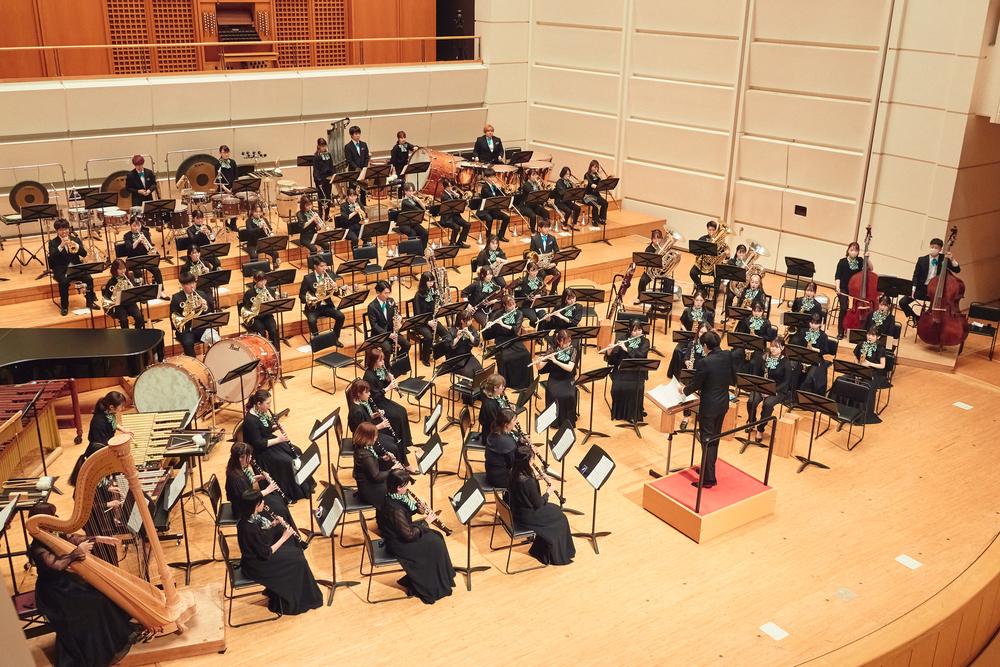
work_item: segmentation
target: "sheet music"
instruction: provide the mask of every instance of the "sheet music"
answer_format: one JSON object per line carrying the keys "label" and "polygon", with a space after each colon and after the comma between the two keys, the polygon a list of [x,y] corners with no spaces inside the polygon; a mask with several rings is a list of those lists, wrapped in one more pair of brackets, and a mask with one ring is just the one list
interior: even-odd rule
{"label": "sheet music", "polygon": [[339,498],[335,498],[329,512],[324,518],[320,524],[321,530],[324,536],[331,536],[343,512],[344,508]]}
{"label": "sheet music", "polygon": [[297,484],[303,484],[308,477],[320,466],[320,458],[318,453],[314,453],[300,468],[295,475],[295,480]]}
{"label": "sheet music", "polygon": [[429,469],[435,464],[442,454],[443,452],[441,444],[437,441],[432,448],[426,451],[424,455],[420,460],[418,464],[418,469],[421,474],[426,474]]}
{"label": "sheet music", "polygon": [[168,510],[172,508],[183,491],[186,486],[186,474],[187,462],[185,462],[178,471],[177,474],[169,484],[167,490],[167,500],[165,505]]}
{"label": "sheet music", "polygon": [[575,442],[576,438],[575,433],[572,429],[567,429],[557,441],[553,443],[551,449],[556,461],[561,461]]}
{"label": "sheet music", "polygon": [[456,512],[457,517],[462,524],[466,524],[485,501],[485,499],[481,491],[477,488],[459,507]]}
{"label": "sheet music", "polygon": [[2,532],[6,527],[12,516],[21,494],[19,493],[12,494],[10,502],[0,511],[0,532]]}
{"label": "sheet music", "polygon": [[424,425],[424,435],[429,435],[434,429],[443,411],[442,403],[440,400],[435,407],[431,415],[429,416]]}
{"label": "sheet music", "polygon": [[535,430],[536,434],[540,434],[555,422],[558,417],[558,404],[553,401],[542,413],[537,416],[535,423]]}
{"label": "sheet music", "polygon": [[142,519],[138,503],[141,502],[146,502],[145,496],[136,500],[126,524],[131,533],[137,534],[142,526]]}
{"label": "sheet music", "polygon": [[598,490],[614,467],[613,461],[608,456],[603,456],[600,462],[594,467],[586,478],[587,482],[594,488]]}
{"label": "sheet music", "polygon": [[659,404],[668,409],[686,402],[694,400],[694,396],[685,395],[681,388],[677,378],[671,378],[670,382],[666,385],[659,385],[654,389],[647,391],[647,394]]}

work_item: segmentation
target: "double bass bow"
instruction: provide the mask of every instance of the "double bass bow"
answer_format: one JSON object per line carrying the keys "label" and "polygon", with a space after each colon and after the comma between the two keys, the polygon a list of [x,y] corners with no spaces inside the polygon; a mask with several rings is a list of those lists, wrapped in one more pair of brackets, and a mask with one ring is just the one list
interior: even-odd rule
{"label": "double bass bow", "polygon": [[861,272],[851,277],[847,291],[852,298],[852,304],[844,319],[844,325],[846,329],[860,329],[866,321],[868,316],[876,307],[880,294],[877,290],[878,275],[869,268],[868,252],[872,236],[870,223],[866,231],[864,254],[860,257],[863,263]]}
{"label": "double bass bow", "polygon": [[964,297],[965,289],[964,282],[949,270],[950,260],[948,255],[957,237],[957,227],[951,227],[948,239],[942,252],[939,256],[940,267],[937,273],[929,282],[927,286],[928,295],[934,294],[929,307],[921,312],[918,322],[917,331],[918,337],[928,345],[943,346],[951,346],[961,344],[967,338],[970,328],[967,318],[961,312],[959,302]]}

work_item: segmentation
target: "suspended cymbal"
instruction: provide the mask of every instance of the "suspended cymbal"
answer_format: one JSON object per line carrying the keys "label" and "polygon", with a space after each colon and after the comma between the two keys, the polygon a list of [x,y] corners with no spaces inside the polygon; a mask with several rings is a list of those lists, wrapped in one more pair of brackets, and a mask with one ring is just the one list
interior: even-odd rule
{"label": "suspended cymbal", "polygon": [[122,170],[114,172],[107,177],[102,184],[101,189],[102,192],[114,192],[118,194],[118,206],[121,210],[128,211],[132,205],[132,201],[131,192],[125,188],[128,171]]}
{"label": "suspended cymbal", "polygon": [[187,158],[182,162],[175,175],[175,183],[179,183],[186,176],[193,191],[209,193],[218,190],[215,182],[220,163],[213,155],[203,154],[196,154]]}
{"label": "suspended cymbal", "polygon": [[20,212],[22,206],[40,205],[48,203],[49,199],[49,195],[45,186],[35,181],[20,181],[14,186],[9,195],[9,200],[12,207],[16,212]]}

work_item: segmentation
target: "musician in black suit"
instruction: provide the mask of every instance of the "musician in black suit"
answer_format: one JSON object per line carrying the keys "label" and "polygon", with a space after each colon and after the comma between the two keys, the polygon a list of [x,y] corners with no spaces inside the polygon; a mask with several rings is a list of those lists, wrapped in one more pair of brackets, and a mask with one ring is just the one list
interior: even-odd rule
{"label": "musician in black suit", "polygon": [[[345,146],[345,158],[347,162],[347,169],[351,171],[359,170],[363,169],[369,165],[370,155],[367,144],[361,140],[361,129],[357,126],[353,126],[348,129],[351,139]],[[367,206],[366,195],[362,190],[360,197],[361,206]]]}
{"label": "musician in black suit", "polygon": [[[267,287],[267,274],[259,270],[254,272],[252,277],[253,285],[245,293],[241,303],[240,314],[245,310],[252,310],[254,300],[259,298],[261,303],[272,300],[277,297],[274,290]],[[279,345],[277,321],[274,314],[256,315],[247,326],[248,330],[262,336],[266,335],[277,349]]]}
{"label": "musician in black suit", "polygon": [[188,248],[187,255],[188,259],[182,266],[180,273],[185,273],[189,272],[198,277],[212,271],[220,270],[220,264],[218,259],[214,257],[202,257],[201,248],[197,245],[193,245]]}
{"label": "musician in black suit", "polygon": [[[510,217],[503,209],[495,209],[491,210],[481,209],[476,212],[476,217],[480,219],[486,227],[487,234],[493,234],[493,221],[500,220],[501,224],[498,232],[498,236],[503,243],[508,241],[505,235],[510,222]],[[484,179],[480,194],[481,199],[503,196],[506,194],[490,180],[496,173],[491,169],[487,169],[484,174],[486,178]]]}
{"label": "musician in black suit", "polygon": [[[48,242],[48,265],[59,287],[61,315],[66,316],[68,311],[70,279],[66,276],[70,265],[83,263],[81,258],[88,255],[79,237],[70,234],[70,224],[67,220],[60,218],[53,224],[57,235]],[[99,308],[96,302],[92,277],[87,273],[75,279],[85,284],[87,288],[86,297],[87,306],[94,310]],[[72,249],[74,243],[76,247]]]}
{"label": "musician in black suit", "polygon": [[[471,226],[471,221],[467,220],[461,213],[441,214],[439,221],[440,227],[452,230],[450,241],[450,245],[456,245],[466,249],[471,248],[467,241]],[[463,199],[463,194],[455,188],[454,182],[449,178],[441,178],[442,191],[440,198],[442,202]]]}
{"label": "musician in black suit", "polygon": [[[401,211],[409,211],[422,210],[426,212],[426,208],[420,200],[415,197],[416,189],[414,183],[408,182],[404,185],[404,197],[401,201]],[[428,244],[429,234],[427,229],[420,224],[405,224],[401,225],[397,222],[396,229],[401,233],[411,238],[419,238],[421,243],[422,250],[426,249]]]}
{"label": "musician in black suit", "polygon": [[[702,282],[702,277],[713,274],[703,274],[698,267],[696,257],[696,262],[690,270],[689,275],[694,285],[694,290],[704,289]],[[715,220],[710,220],[706,223],[707,233],[698,239],[700,241],[711,241],[713,236],[717,233],[718,228],[718,224]],[[713,304],[717,304],[721,283],[721,279],[713,276],[714,284],[712,293],[713,299]]]}
{"label": "musician in black suit", "polygon": [[[929,248],[929,254],[921,257],[916,261],[912,282],[911,295],[902,297],[899,301],[899,307],[910,320],[914,327],[917,323],[917,317],[912,307],[914,301],[924,300],[928,298],[927,286],[931,279],[937,275],[943,262],[939,256],[944,244],[940,238],[935,238],[930,241]],[[958,274],[961,270],[957,261],[952,258],[950,250],[946,255],[949,271]]]}
{"label": "musician in black suit", "polygon": [[371,336],[387,333],[391,334],[390,338],[380,346],[388,359],[390,357],[395,341],[398,352],[397,356],[402,357],[406,356],[410,347],[410,343],[405,336],[393,333],[393,321],[398,311],[395,301],[391,299],[391,284],[385,280],[381,280],[376,285],[376,298],[367,306],[367,313]]}
{"label": "musician in black suit", "polygon": [[202,339],[208,329],[200,328],[192,330],[190,321],[184,323],[181,328],[177,329],[174,323],[175,316],[183,316],[185,303],[190,299],[194,300],[192,304],[193,312],[201,314],[215,311],[215,303],[210,293],[202,294],[196,290],[196,277],[189,273],[183,273],[179,279],[181,290],[173,295],[170,302],[170,311],[171,323],[175,330],[177,340],[181,343],[185,356],[196,357],[194,347],[196,342]]}
{"label": "musician in black suit", "polygon": [[309,308],[307,295],[315,296],[318,284],[326,278],[327,262],[320,254],[313,263],[313,271],[304,277],[300,288],[299,299],[305,305],[306,316],[311,336],[316,336],[318,332],[318,320],[324,317],[334,319],[334,335],[336,347],[344,347],[339,338],[346,316],[333,304],[332,297],[328,297],[314,306]]}
{"label": "musician in black suit", "polygon": [[151,170],[144,168],[144,158],[140,155],[135,155],[131,160],[135,168],[127,173],[125,187],[131,194],[133,207],[141,206],[145,202],[154,200],[159,191],[155,175]]}
{"label": "musician in black suit", "polygon": [[[699,418],[699,435],[702,446],[707,451],[704,460],[704,488],[711,488],[718,484],[715,472],[719,441],[723,422],[730,405],[729,390],[733,372],[732,355],[729,350],[720,349],[721,338],[715,331],[708,331],[701,336],[701,343],[706,352],[706,356],[696,361],[694,367],[694,374],[690,382],[683,389],[685,396],[698,392],[700,397]],[[698,481],[691,484],[698,487]]]}
{"label": "musician in black suit", "polygon": [[[135,215],[130,219],[130,232],[125,234],[123,239],[124,251],[124,257],[132,258],[158,254],[151,237],[150,229],[143,227],[141,216]],[[162,293],[163,280],[161,271],[158,267],[154,266],[145,270],[151,274],[152,282],[160,286]]]}
{"label": "musician in black suit", "polygon": [[194,210],[191,214],[191,225],[185,229],[186,236],[191,239],[193,243],[200,246],[209,245],[214,239],[214,235],[209,236],[212,230],[208,229],[206,234],[206,228],[204,212],[200,210]]}
{"label": "musician in black suit", "polygon": [[331,179],[335,172],[335,166],[328,150],[328,142],[323,138],[318,138],[316,151],[313,157],[312,174],[314,185],[320,193],[319,202],[319,213],[325,220],[332,198],[332,184]]}
{"label": "musician in black suit", "polygon": [[[538,205],[530,206],[522,202],[517,208],[522,217],[527,220],[531,232],[533,235],[536,231],[537,220],[548,219],[549,215],[548,209],[543,205]],[[520,197],[522,200],[529,194],[537,191],[541,189],[540,174],[537,170],[529,170],[529,177],[522,186],[520,190]]]}
{"label": "musician in black suit", "polygon": [[555,206],[564,216],[567,224],[570,228],[575,230],[581,210],[580,205],[574,202],[562,202],[563,198],[567,190],[573,188],[574,185],[571,179],[572,173],[569,167],[563,167],[560,172],[559,178],[556,182],[554,190],[555,194],[554,200]]}
{"label": "musician in black suit", "polygon": [[[550,234],[551,224],[547,218],[539,219],[538,226],[538,233],[532,236],[529,246],[529,252],[536,252],[540,256],[555,253],[559,251],[558,245],[554,236]],[[561,273],[554,263],[546,269],[540,269],[540,274],[545,278],[552,276],[553,280],[551,284],[550,294],[557,294],[561,277]]]}
{"label": "musician in black suit", "polygon": [[489,164],[504,162],[504,151],[501,139],[498,137],[494,137],[494,129],[492,125],[487,124],[484,128],[484,135],[478,138],[475,143],[473,151],[473,156],[476,161]]}

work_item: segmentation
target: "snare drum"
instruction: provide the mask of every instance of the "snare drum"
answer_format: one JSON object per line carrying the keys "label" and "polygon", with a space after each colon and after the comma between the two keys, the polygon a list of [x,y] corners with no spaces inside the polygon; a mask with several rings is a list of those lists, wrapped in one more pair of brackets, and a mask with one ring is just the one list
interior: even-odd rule
{"label": "snare drum", "polygon": [[211,200],[208,193],[202,192],[192,192],[190,196],[190,206],[191,210],[199,210],[206,213],[211,212]]}
{"label": "snare drum", "polygon": [[168,223],[168,228],[176,230],[185,229],[190,223],[190,218],[187,205],[182,204],[178,204],[175,209],[171,214],[170,220]]}
{"label": "snare drum", "polygon": [[217,396],[219,400],[229,403],[238,403],[249,398],[258,389],[271,389],[279,375],[278,359],[276,350],[268,340],[255,334],[249,334],[234,338],[224,339],[211,346],[205,356],[205,363],[218,379],[224,378],[229,372],[256,359],[260,361],[256,370],[217,386]]}
{"label": "snare drum", "polygon": [[209,412],[212,407],[212,397],[216,382],[213,373],[206,365],[194,358],[183,356],[168,357],[161,363],[152,365],[143,371],[136,379],[134,387],[134,402],[140,413],[154,412],[189,411],[189,417],[199,417]]}
{"label": "snare drum", "polygon": [[226,196],[221,199],[221,207],[222,217],[236,217],[240,214],[241,204],[240,200],[234,197]]}

